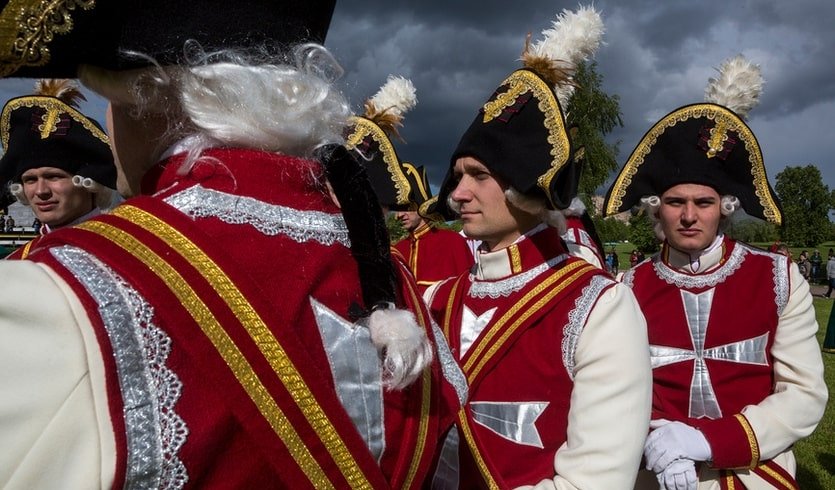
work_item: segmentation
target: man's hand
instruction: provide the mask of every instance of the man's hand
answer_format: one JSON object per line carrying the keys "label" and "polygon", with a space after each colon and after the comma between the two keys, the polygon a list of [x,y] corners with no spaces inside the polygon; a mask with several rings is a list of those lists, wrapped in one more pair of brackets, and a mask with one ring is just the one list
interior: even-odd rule
{"label": "man's hand", "polygon": [[687,459],[677,459],[670,463],[661,473],[657,473],[656,477],[659,483],[659,487],[664,490],[696,490],[698,483],[694,461]]}
{"label": "man's hand", "polygon": [[644,452],[646,463],[646,468],[657,474],[661,473],[676,460],[684,458],[694,461],[709,461],[712,455],[711,449],[704,436],[699,430],[680,422],[674,422],[664,419],[650,421],[650,428],[654,429],[648,436],[644,446]]}

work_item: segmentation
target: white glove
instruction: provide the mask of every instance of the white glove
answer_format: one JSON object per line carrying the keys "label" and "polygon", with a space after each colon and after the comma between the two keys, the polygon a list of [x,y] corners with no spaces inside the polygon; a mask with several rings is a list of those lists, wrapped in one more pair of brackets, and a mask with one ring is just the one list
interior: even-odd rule
{"label": "white glove", "polygon": [[661,490],[696,490],[698,483],[694,461],[687,459],[676,459],[660,473],[655,474]]}
{"label": "white glove", "polygon": [[680,422],[674,422],[664,419],[650,421],[650,428],[654,430],[648,435],[644,447],[644,452],[646,463],[646,468],[658,474],[665,470],[674,460],[685,458],[695,461],[709,461],[712,456],[712,451],[705,437],[699,430]]}

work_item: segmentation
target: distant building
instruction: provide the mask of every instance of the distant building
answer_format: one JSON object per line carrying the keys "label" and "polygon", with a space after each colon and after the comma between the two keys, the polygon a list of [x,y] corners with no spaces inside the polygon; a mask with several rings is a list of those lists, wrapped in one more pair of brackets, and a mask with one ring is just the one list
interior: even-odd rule
{"label": "distant building", "polygon": [[[591,198],[593,208],[594,206],[595,216],[600,216],[602,212],[603,204],[606,196],[596,195]],[[613,216],[613,218],[628,224],[631,214],[629,211],[626,211]]]}
{"label": "distant building", "polygon": [[35,218],[34,214],[31,208],[18,202],[15,202],[8,207],[8,214],[14,219],[16,228],[21,229],[21,228],[25,231],[32,231],[32,225]]}

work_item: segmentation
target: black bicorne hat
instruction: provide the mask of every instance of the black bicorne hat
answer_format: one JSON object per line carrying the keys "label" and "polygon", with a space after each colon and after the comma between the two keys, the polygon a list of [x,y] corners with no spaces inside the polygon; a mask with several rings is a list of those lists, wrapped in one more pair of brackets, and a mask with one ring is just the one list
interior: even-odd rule
{"label": "black bicorne hat", "polygon": [[196,40],[207,53],[222,48],[293,45],[307,41],[323,44],[336,0],[281,1],[271,0],[203,0],[195,1],[173,0],[96,1],[92,0],[14,0],[0,3],[0,77],[75,78],[78,65],[87,64],[113,70],[122,70],[147,66],[149,61],[125,54],[135,52],[150,56],[162,65],[179,64],[184,56],[183,48],[187,40]]}
{"label": "black bicorne hat", "polygon": [[416,166],[408,162],[401,162],[401,168],[409,185],[409,201],[412,208],[417,209],[432,197],[431,190],[426,170],[424,166]]}
{"label": "black bicorne hat", "polygon": [[23,173],[33,168],[52,167],[62,169],[70,174],[89,178],[109,188],[116,188],[116,170],[107,135],[96,121],[87,117],[74,107],[76,99],[84,97],[69,80],[40,80],[36,87],[37,95],[14,98],[7,102],[0,113],[0,141],[5,152],[0,160],[0,179],[5,183],[10,181],[19,183]]}
{"label": "black bicorne hat", "polygon": [[576,195],[579,178],[579,167],[573,160],[573,148],[569,137],[564,110],[574,90],[571,74],[575,66],[593,53],[599,45],[603,32],[603,23],[598,13],[592,7],[581,7],[574,12],[564,10],[553,23],[553,28],[542,32],[545,38],[532,46],[528,44],[522,58],[525,68],[517,70],[505,79],[482,107],[462,137],[452,156],[449,170],[443,182],[436,201],[429,209],[450,218],[454,217],[446,201],[456,184],[453,169],[456,159],[467,156],[476,158],[506,183],[526,195],[543,197],[549,209],[565,209]]}
{"label": "black bicorne hat", "polygon": [[365,110],[363,115],[353,117],[346,136],[346,147],[358,154],[358,159],[365,167],[369,179],[381,205],[385,206],[392,210],[410,209],[411,186],[392,141],[392,137],[399,137],[397,129],[402,123],[404,113],[414,107],[417,101],[414,87],[410,80],[400,77],[389,76],[387,81],[376,94],[365,102]]}
{"label": "black bicorne hat", "polygon": [[759,68],[739,56],[723,62],[719,78],[711,80],[706,93],[709,102],[688,105],[677,109],[662,118],[641,139],[607,193],[603,209],[605,216],[629,210],[638,205],[642,197],[653,195],[659,196],[675,185],[689,183],[704,185],[714,189],[721,195],[731,195],[737,197],[747,214],[778,224],[782,224],[782,213],[779,201],[768,181],[760,147],[756,137],[742,118],[757,103],[762,84]]}

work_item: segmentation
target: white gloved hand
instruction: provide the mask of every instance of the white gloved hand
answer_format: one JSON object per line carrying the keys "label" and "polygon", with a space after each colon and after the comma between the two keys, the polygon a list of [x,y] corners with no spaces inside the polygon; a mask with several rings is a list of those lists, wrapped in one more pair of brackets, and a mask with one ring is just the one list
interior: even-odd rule
{"label": "white gloved hand", "polygon": [[705,437],[699,430],[680,422],[674,422],[664,419],[650,421],[650,428],[654,429],[647,438],[644,447],[644,452],[646,463],[646,468],[658,474],[665,470],[674,460],[685,458],[695,461],[709,461],[712,456],[712,451]]}
{"label": "white gloved hand", "polygon": [[686,459],[678,459],[673,461],[661,472],[656,474],[660,489],[665,490],[696,490],[698,483],[694,460]]}

